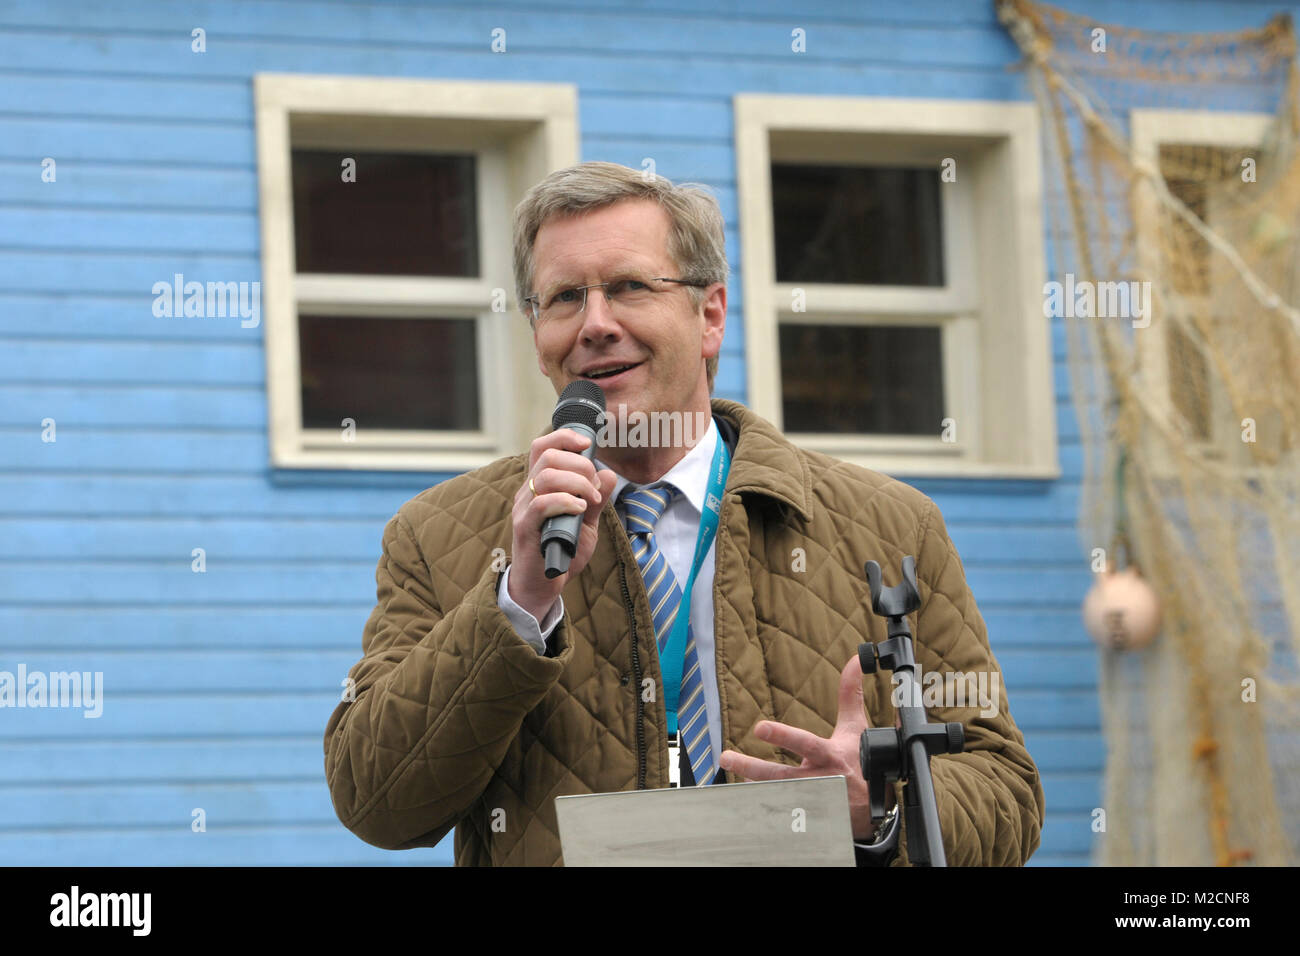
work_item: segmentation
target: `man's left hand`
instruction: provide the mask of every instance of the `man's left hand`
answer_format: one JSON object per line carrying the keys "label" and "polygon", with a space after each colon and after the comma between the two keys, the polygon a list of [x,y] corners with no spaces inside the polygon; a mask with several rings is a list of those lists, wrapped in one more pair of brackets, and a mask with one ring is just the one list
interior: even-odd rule
{"label": "man's left hand", "polygon": [[755,725],[755,735],[803,759],[797,767],[744,755],[728,749],[719,756],[722,769],[746,779],[758,781],[840,775],[846,776],[853,834],[856,842],[869,842],[875,829],[871,820],[868,782],[863,778],[860,762],[860,736],[871,725],[864,706],[861,665],[856,652],[842,671],[838,696],[838,719],[832,735],[828,738],[776,721],[764,720]]}

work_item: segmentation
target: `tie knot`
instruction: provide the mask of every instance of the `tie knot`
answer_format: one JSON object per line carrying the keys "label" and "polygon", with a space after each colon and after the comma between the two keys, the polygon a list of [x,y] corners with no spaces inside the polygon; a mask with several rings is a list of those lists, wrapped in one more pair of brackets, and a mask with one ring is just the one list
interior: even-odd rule
{"label": "tie knot", "polygon": [[652,532],[667,506],[678,490],[670,484],[662,484],[646,487],[628,485],[618,499],[623,508],[625,526],[629,534],[643,534]]}

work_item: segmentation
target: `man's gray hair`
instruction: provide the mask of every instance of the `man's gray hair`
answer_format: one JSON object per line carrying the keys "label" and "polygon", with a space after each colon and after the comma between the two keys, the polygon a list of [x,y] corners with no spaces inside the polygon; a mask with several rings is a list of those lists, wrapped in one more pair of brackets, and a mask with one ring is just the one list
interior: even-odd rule
{"label": "man's gray hair", "polygon": [[[695,183],[673,184],[669,179],[608,162],[588,162],[555,171],[530,189],[514,211],[513,262],[517,301],[521,310],[533,321],[524,299],[535,291],[533,248],[539,228],[551,218],[577,215],[629,200],[648,199],[658,201],[669,217],[668,252],[680,274],[672,277],[707,283],[726,283],[728,278],[723,217],[717,200],[703,185]],[[704,300],[705,289],[688,285],[687,290],[697,311]],[[706,360],[708,386],[711,394],[719,360],[715,357]]]}

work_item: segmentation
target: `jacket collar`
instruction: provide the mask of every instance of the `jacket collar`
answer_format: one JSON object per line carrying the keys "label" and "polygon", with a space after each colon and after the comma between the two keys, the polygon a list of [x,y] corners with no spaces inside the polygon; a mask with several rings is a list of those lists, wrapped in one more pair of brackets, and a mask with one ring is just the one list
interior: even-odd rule
{"label": "jacket collar", "polygon": [[792,508],[806,521],[812,521],[812,486],[811,473],[802,454],[773,425],[738,402],[716,398],[711,400],[711,407],[723,438],[734,453],[727,484],[728,492],[751,492],[764,495]]}

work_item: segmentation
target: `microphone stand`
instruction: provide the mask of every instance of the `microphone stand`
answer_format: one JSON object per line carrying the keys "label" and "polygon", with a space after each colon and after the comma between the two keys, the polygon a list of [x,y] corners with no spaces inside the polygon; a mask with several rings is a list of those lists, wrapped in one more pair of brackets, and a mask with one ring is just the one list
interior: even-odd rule
{"label": "microphone stand", "polygon": [[[876,673],[877,666],[894,672],[902,703],[897,709],[901,725],[897,728],[869,728],[861,734],[860,755],[863,775],[869,784],[872,821],[878,826],[885,816],[884,789],[898,779],[904,782],[904,814],[909,835],[909,861],[916,866],[947,866],[929,761],[932,754],[961,752],[964,747],[964,729],[962,723],[930,724],[922,704],[920,687],[915,678],[915,661],[911,632],[906,616],[920,607],[913,555],[902,559],[902,583],[883,589],[880,566],[872,560],[865,563],[874,614],[888,618],[888,639],[879,644],[863,643],[858,648],[863,674]],[[900,833],[897,814],[876,843],[859,848],[872,865],[887,865],[897,856]]]}

